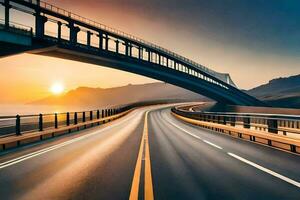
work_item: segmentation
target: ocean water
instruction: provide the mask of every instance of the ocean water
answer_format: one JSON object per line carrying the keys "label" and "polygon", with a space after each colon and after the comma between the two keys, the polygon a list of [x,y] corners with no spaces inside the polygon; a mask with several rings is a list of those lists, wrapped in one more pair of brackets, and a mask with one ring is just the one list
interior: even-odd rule
{"label": "ocean water", "polygon": [[18,114],[21,115],[25,115],[38,114],[42,113],[43,114],[56,113],[73,112],[86,111],[98,109],[102,109],[101,108],[91,107],[71,106],[56,106],[38,105],[18,104],[0,104],[0,116],[14,116]]}

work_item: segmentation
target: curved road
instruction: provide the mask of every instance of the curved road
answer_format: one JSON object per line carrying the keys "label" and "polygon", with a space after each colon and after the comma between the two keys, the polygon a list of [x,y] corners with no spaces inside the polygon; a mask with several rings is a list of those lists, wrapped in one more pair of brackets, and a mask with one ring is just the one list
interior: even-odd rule
{"label": "curved road", "polygon": [[137,109],[124,117],[108,124],[71,134],[45,142],[13,150],[0,156],[0,199],[106,199],[110,200],[127,199],[248,199],[291,199],[300,200],[300,156],[216,133],[179,121],[170,114],[170,109],[162,106]]}

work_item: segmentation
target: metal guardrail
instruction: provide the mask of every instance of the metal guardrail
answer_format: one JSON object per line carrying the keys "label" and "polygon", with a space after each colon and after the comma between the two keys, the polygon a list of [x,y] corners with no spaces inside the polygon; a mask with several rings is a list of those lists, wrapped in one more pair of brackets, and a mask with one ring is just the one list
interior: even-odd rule
{"label": "metal guardrail", "polygon": [[85,111],[77,112],[55,113],[50,114],[28,115],[4,116],[0,116],[0,137],[14,135],[20,135],[31,132],[37,131],[41,131],[52,128],[56,129],[60,127],[74,125],[84,122],[91,121],[94,119],[98,119],[111,116],[119,113],[125,111],[128,107],[119,107],[121,108],[116,108],[97,110]]}
{"label": "metal guardrail", "polygon": [[100,119],[114,115],[127,111],[133,108],[138,107],[158,104],[162,104],[169,103],[168,101],[164,101],[158,100],[159,101],[140,102],[116,107],[112,108],[93,110],[87,111],[74,112],[54,113],[43,114],[27,115],[5,116],[0,116],[0,137],[5,137],[13,135],[20,135],[37,131],[42,131],[50,129],[57,129],[63,127],[80,124],[85,122],[92,121],[96,119]]}
{"label": "metal guardrail", "polygon": [[[298,154],[300,154],[300,141],[299,139],[280,136],[277,134],[267,134],[260,131],[252,130],[248,127],[243,128],[237,127],[232,126],[232,124],[226,124],[225,121],[216,121],[212,118],[205,117],[204,115],[196,117],[192,115],[187,111],[176,108],[172,108],[172,114],[177,118],[186,122],[200,127],[231,136],[232,137],[238,138],[261,144],[282,150]],[[245,126],[250,125],[246,121]]]}
{"label": "metal guardrail", "polygon": [[261,114],[239,113],[229,113],[207,112],[196,112],[183,109],[178,107],[176,108],[172,108],[173,112],[182,116],[197,120],[214,123],[233,126],[234,127],[239,127],[267,132],[268,133],[277,134],[281,134],[285,136],[291,136],[291,134],[295,134],[300,140],[300,116],[294,115],[283,115]]}

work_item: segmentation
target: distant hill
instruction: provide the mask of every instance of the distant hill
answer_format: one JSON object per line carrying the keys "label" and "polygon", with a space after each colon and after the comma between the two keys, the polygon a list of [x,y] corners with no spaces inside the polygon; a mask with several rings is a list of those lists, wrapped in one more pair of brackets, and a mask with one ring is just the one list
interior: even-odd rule
{"label": "distant hill", "polygon": [[271,80],[266,84],[259,86],[247,91],[247,93],[256,97],[264,101],[265,101],[271,105],[278,107],[300,108],[300,74],[298,75],[282,78],[278,78]]}
{"label": "distant hill", "polygon": [[[87,107],[92,105],[95,107],[109,106],[132,103],[142,101],[162,100],[183,101],[210,101],[207,98],[195,93],[166,83],[157,82],[148,84],[134,85],[130,84],[126,86],[105,89],[99,88],[80,87],[59,96],[52,96],[36,101],[29,103],[35,105],[57,105],[68,106],[70,105]],[[295,108],[300,108],[300,75],[282,78],[278,78],[271,80],[267,83],[244,92],[246,92],[255,97],[266,102],[271,105],[276,107]]]}
{"label": "distant hill", "polygon": [[105,89],[99,88],[80,87],[76,89],[59,96],[52,96],[36,101],[29,103],[36,105],[69,105],[71,104],[75,106],[88,106],[93,105],[96,107],[106,106],[110,106],[130,103],[142,101],[163,100],[186,101],[207,100],[207,98],[197,94],[181,88],[165,83],[159,82],[155,83],[136,85],[132,85],[130,84],[126,86]]}

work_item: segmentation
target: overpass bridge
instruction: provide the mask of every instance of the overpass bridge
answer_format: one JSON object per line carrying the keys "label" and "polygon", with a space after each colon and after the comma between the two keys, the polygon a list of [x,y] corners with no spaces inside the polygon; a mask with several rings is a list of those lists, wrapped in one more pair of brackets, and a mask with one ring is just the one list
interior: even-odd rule
{"label": "overpass bridge", "polygon": [[[145,76],[159,80],[190,90],[208,97],[221,103],[251,106],[265,106],[264,103],[238,89],[228,74],[220,73],[212,70],[204,66],[168,50],[133,36],[80,16],[42,1],[36,0],[0,0],[1,5],[4,9],[4,19],[0,27],[0,57],[7,56],[24,52],[67,59],[109,67]],[[34,26],[26,26],[14,23],[10,20],[11,10],[14,10],[34,16],[35,21]],[[56,24],[57,29],[55,33],[49,33],[46,28],[47,21]],[[86,36],[85,41],[80,41],[78,34],[83,32]],[[68,29],[68,36],[64,36],[63,29]],[[98,43],[92,43],[96,36]]]}

